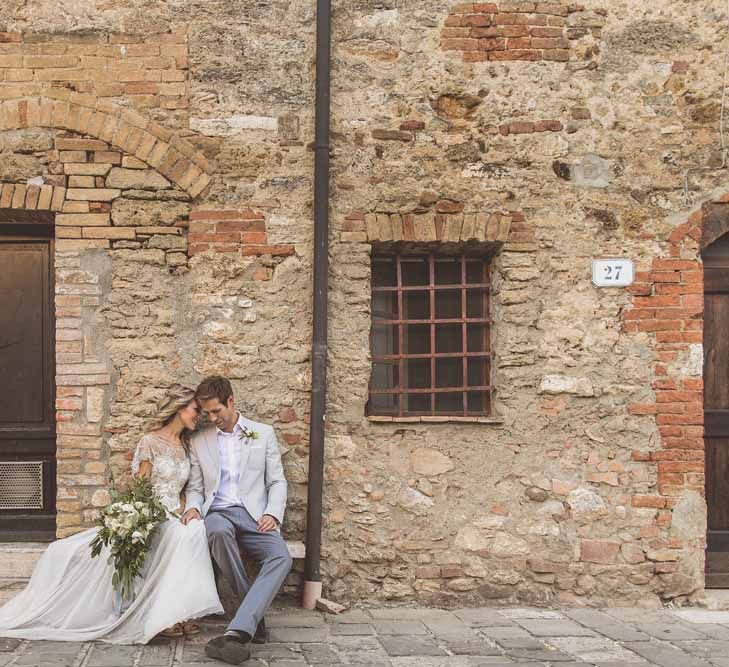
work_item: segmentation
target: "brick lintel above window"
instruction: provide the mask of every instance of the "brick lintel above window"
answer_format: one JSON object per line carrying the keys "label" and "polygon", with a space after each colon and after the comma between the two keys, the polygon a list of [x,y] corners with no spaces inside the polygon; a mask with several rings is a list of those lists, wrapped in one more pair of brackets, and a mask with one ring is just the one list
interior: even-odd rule
{"label": "brick lintel above window", "polygon": [[340,239],[344,242],[438,242],[447,242],[460,243],[473,241],[502,244],[512,240],[510,232],[524,221],[523,214],[516,212],[492,212],[440,213],[433,210],[422,213],[352,213],[345,219]]}

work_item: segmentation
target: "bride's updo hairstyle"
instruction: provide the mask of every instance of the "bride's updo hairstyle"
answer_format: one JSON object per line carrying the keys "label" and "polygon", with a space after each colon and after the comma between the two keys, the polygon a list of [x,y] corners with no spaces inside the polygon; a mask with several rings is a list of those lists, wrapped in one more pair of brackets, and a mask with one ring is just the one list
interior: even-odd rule
{"label": "bride's updo hairstyle", "polygon": [[[157,430],[169,424],[178,412],[180,410],[184,408],[195,399],[195,390],[189,387],[178,384],[173,384],[162,399],[157,404],[157,413],[152,419],[149,425],[149,431]],[[189,454],[191,430],[184,428],[180,436],[185,451]]]}

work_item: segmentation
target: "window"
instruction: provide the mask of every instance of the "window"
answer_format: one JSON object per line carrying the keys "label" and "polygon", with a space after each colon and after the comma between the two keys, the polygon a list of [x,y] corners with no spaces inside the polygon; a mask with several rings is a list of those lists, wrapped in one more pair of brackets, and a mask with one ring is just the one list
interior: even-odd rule
{"label": "window", "polygon": [[460,255],[382,253],[372,254],[372,311],[371,344],[372,366],[367,414],[374,416],[410,417],[421,416],[488,416],[491,408],[490,362],[489,262],[483,258]]}

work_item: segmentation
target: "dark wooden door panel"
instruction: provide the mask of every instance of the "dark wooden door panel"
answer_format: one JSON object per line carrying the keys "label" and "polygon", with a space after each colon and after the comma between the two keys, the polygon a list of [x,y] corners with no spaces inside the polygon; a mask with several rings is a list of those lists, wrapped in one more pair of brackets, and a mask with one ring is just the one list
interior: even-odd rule
{"label": "dark wooden door panel", "polygon": [[707,510],[707,536],[706,587],[729,587],[729,237],[723,237],[704,251],[704,371],[705,475]]}
{"label": "dark wooden door panel", "polygon": [[46,291],[49,282],[48,267],[48,244],[13,244],[0,246],[0,353],[0,366],[4,379],[0,386],[0,423],[4,428],[27,425],[41,425],[48,420],[48,384],[45,376],[46,356],[45,342],[48,332]]}
{"label": "dark wooden door panel", "polygon": [[722,293],[726,294],[729,290],[725,281],[725,275],[727,268],[723,267],[706,267],[704,271],[704,288],[706,293]]}
{"label": "dark wooden door panel", "polygon": [[[729,289],[726,294],[706,293],[705,298],[704,342],[705,350],[705,370],[704,374],[705,390],[705,410],[729,410]],[[729,286],[729,268],[722,271],[724,278]]]}
{"label": "dark wooden door panel", "polygon": [[711,551],[707,550],[706,565],[706,588],[729,588],[729,550],[723,551]]}
{"label": "dark wooden door panel", "polygon": [[55,535],[55,417],[53,279],[52,241],[39,232],[20,239],[16,229],[12,238],[6,235],[8,228],[0,224],[0,541],[53,539]]}
{"label": "dark wooden door panel", "polygon": [[729,410],[705,410],[705,429],[706,437],[725,438],[729,438]]}
{"label": "dark wooden door panel", "polygon": [[715,531],[724,531],[729,533],[729,504],[727,497],[727,491],[729,491],[729,438],[713,438],[705,437],[706,451],[706,496],[708,511],[708,528],[711,533]]}

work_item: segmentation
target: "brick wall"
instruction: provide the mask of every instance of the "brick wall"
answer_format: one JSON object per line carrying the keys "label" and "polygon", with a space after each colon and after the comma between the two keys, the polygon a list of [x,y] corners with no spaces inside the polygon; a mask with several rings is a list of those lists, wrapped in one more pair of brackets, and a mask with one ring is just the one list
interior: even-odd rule
{"label": "brick wall", "polygon": [[497,3],[463,3],[452,7],[441,31],[441,50],[461,53],[464,62],[535,61],[550,61],[565,62],[576,57],[571,53],[574,43],[583,38],[600,39],[603,22],[604,10],[599,13],[584,15],[585,8],[581,5],[561,3],[530,2],[517,0]]}
{"label": "brick wall", "polygon": [[269,244],[264,214],[256,210],[246,208],[238,210],[200,210],[192,212],[190,216],[190,255],[210,251],[218,253],[231,252],[243,255],[262,255],[285,256],[294,254],[294,246],[289,244]]}
{"label": "brick wall", "polygon": [[108,483],[108,462],[106,455],[103,430],[112,379],[112,370],[106,361],[103,346],[93,326],[89,326],[89,321],[93,321],[101,303],[102,295],[99,272],[88,266],[82,266],[81,250],[66,250],[55,255],[56,358],[57,484],[57,535],[61,537],[75,533],[94,520],[96,509],[109,502]]}
{"label": "brick wall", "polygon": [[0,100],[41,94],[51,88],[63,88],[67,90],[91,95],[138,110],[145,109],[166,124],[177,124],[186,120],[189,103],[187,38],[186,33],[165,33],[146,36],[131,34],[86,33],[82,34],[66,34],[10,33],[0,33]]}
{"label": "brick wall", "polygon": [[[163,246],[169,254],[169,265],[174,266],[186,263],[186,257],[182,258],[175,253],[185,253],[187,244],[182,230],[187,226],[186,216],[168,218],[155,225],[147,225],[127,214],[129,204],[140,191],[151,194],[157,190],[172,189],[172,184],[139,159],[114,149],[107,142],[68,133],[55,139],[55,148],[47,154],[49,176],[55,176],[56,182],[63,182],[61,186],[6,183],[0,186],[0,208],[22,208],[30,210],[51,210],[55,212],[56,249],[61,252],[92,248],[109,248],[118,241],[135,242],[141,247],[153,247],[157,242],[151,238],[160,235],[178,237],[177,241],[165,241]],[[186,193],[178,191],[178,197],[189,198]]]}
{"label": "brick wall", "polygon": [[697,257],[702,231],[702,213],[697,211],[686,223],[674,228],[669,237],[669,258],[654,258],[642,271],[637,271],[635,283],[627,289],[632,295],[631,304],[622,314],[623,330],[628,333],[649,335],[655,355],[652,386],[655,398],[654,402],[636,403],[629,406],[629,414],[650,416],[655,419],[659,437],[659,446],[652,451],[633,451],[632,459],[650,468],[655,482],[650,493],[632,495],[631,504],[634,508],[651,508],[657,510],[653,526],[645,526],[640,531],[648,558],[656,562],[656,571],[660,574],[670,574],[677,571],[684,549],[700,550],[705,546],[703,538],[693,543],[671,536],[672,510],[687,491],[704,496],[704,433],[702,361],[703,335],[703,266]]}

